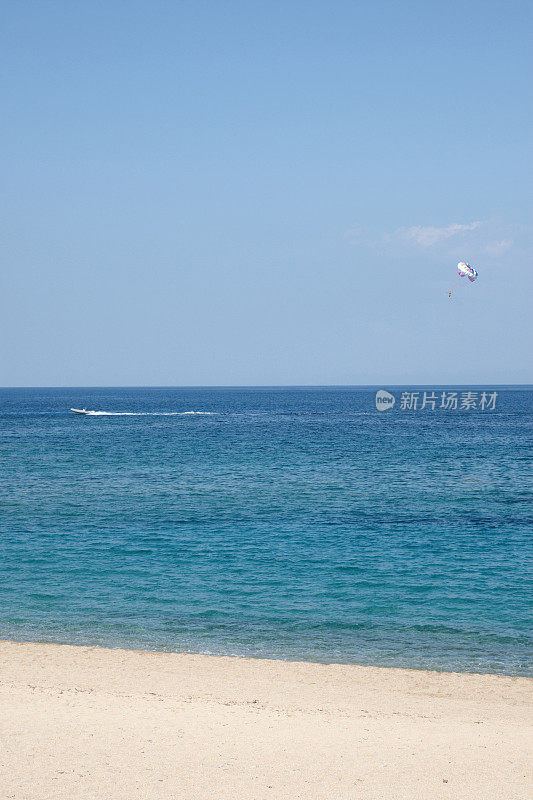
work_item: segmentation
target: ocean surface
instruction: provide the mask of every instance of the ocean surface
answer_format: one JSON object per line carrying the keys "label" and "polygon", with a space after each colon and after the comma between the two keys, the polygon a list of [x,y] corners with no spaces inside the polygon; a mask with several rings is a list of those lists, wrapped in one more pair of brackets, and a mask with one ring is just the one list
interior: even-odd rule
{"label": "ocean surface", "polygon": [[[394,406],[378,412],[375,388],[0,389],[0,638],[276,658],[524,675],[531,674],[531,581],[533,389],[458,386],[458,408],[442,407],[442,388],[427,387],[411,399],[400,388],[384,387],[394,396]],[[69,413],[71,406],[100,412],[86,417]]]}

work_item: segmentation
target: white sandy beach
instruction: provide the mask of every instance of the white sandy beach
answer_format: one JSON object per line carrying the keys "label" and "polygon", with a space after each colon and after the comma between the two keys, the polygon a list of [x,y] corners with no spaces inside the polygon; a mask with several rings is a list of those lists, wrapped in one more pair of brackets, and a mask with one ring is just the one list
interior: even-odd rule
{"label": "white sandy beach", "polygon": [[524,800],[532,795],[530,762],[532,681],[522,678],[316,664],[5,642],[0,644],[0,797],[18,800],[138,800],[268,799],[346,800]]}

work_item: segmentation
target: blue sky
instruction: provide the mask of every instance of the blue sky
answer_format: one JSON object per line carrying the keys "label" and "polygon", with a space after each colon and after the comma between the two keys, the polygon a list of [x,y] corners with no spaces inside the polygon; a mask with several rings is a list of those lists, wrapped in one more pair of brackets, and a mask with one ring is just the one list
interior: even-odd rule
{"label": "blue sky", "polygon": [[[312,2],[212,2],[14,0],[2,3],[3,119],[2,385],[484,384],[532,382],[531,245],[531,2]],[[456,276],[456,261],[467,260],[480,271],[475,285]]]}

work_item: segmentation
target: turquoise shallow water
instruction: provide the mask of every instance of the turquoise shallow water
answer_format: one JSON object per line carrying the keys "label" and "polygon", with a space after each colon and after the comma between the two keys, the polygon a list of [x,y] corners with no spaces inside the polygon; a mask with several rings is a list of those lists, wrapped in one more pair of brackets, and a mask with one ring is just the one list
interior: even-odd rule
{"label": "turquoise shallow water", "polygon": [[[530,441],[533,418],[533,389],[500,389],[495,410],[402,410],[399,390],[391,389],[398,400],[391,411],[377,412],[374,389],[0,389],[1,480],[0,487],[0,638],[468,671],[531,674],[530,582],[532,516]],[[128,414],[76,417],[67,411],[72,406]]]}

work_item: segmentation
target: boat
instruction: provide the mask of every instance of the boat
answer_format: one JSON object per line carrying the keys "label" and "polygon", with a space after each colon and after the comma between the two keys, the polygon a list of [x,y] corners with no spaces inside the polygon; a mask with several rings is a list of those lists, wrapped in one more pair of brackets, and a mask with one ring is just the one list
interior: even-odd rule
{"label": "boat", "polygon": [[76,414],[85,415],[89,415],[91,412],[86,409],[87,408],[81,409],[71,408],[70,411]]}

